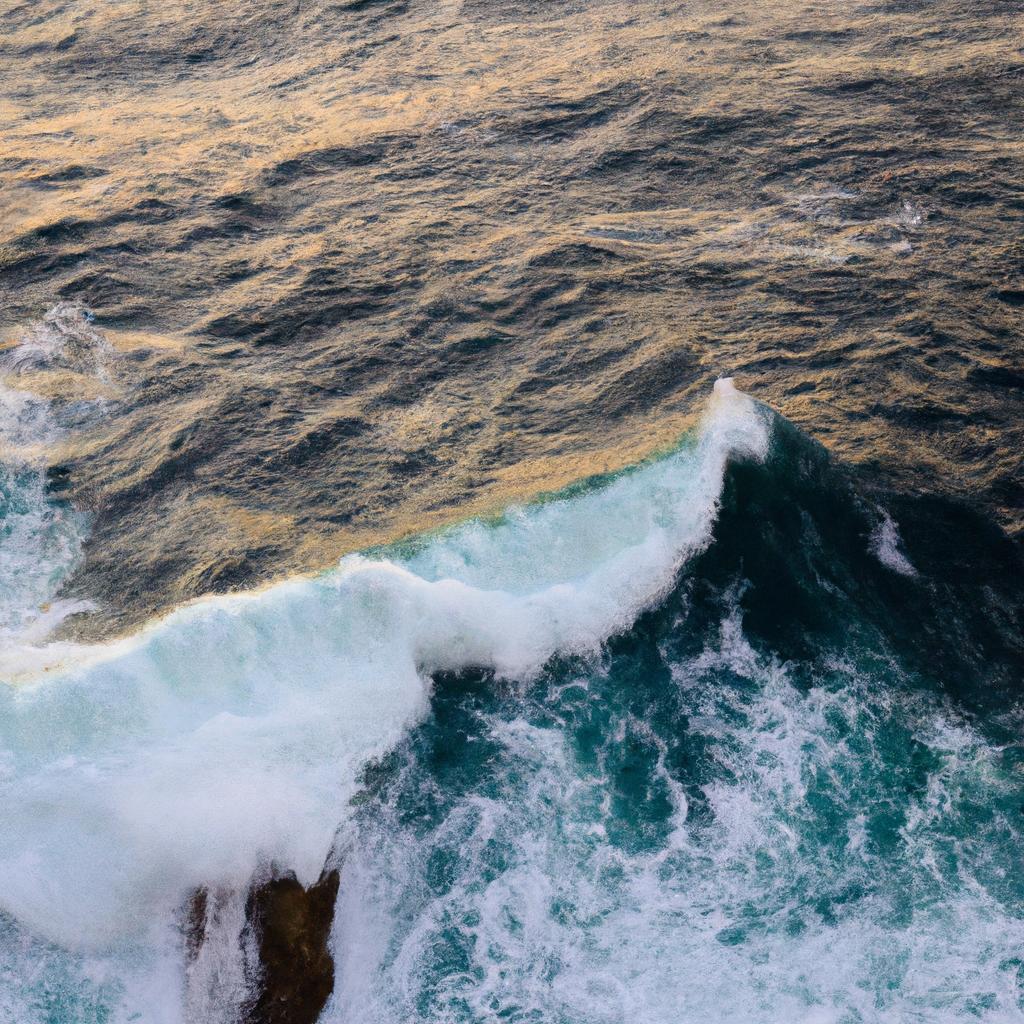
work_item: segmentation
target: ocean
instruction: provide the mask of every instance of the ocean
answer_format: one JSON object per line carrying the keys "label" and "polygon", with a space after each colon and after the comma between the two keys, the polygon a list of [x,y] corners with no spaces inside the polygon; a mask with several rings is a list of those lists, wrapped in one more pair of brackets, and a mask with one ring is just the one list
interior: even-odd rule
{"label": "ocean", "polygon": [[[679,4],[598,2],[72,3],[0,4],[0,521],[0,1021],[4,1024],[365,1024],[403,1021],[625,1024],[1024,1021],[1024,584],[1022,138],[1024,28],[1014,3]],[[262,887],[277,879],[325,896],[320,953],[304,932],[284,952],[288,984],[326,957],[328,984],[310,1006],[273,998]]]}

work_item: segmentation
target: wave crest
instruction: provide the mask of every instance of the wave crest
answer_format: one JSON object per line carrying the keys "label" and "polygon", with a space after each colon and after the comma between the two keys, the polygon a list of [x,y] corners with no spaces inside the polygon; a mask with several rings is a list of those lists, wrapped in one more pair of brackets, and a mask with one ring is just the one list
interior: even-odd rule
{"label": "wave crest", "polygon": [[0,839],[0,906],[32,929],[70,947],[104,947],[168,922],[188,889],[199,884],[245,885],[259,864],[277,860],[311,880],[322,868],[364,762],[388,749],[426,709],[432,672],[479,667],[516,679],[532,675],[556,652],[590,654],[669,589],[684,561],[709,542],[727,463],[733,456],[764,458],[770,435],[768,412],[724,381],[717,388],[699,431],[672,454],[581,494],[514,511],[493,527],[471,524],[440,535],[404,561],[352,556],[320,578],[292,580],[254,594],[209,599],[181,609],[132,638],[108,645],[38,647],[4,671],[22,683],[0,693],[0,744],[8,771],[0,781],[7,825]]}

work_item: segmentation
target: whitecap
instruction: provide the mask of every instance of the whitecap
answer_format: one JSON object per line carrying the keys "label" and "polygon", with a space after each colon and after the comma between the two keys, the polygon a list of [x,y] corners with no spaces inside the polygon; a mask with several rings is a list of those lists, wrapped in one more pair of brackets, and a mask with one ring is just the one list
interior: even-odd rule
{"label": "whitecap", "polygon": [[261,592],[208,599],[183,608],[128,639],[98,646],[52,645],[4,652],[0,674],[14,685],[0,689],[0,749],[13,768],[0,782],[6,824],[0,835],[0,908],[35,935],[80,952],[166,947],[168,930],[189,891],[200,885],[242,890],[261,863],[286,864],[307,884],[320,873],[367,760],[391,748],[427,711],[432,673],[478,667],[507,678],[529,679],[557,652],[589,656],[670,590],[682,565],[709,542],[728,460],[766,457],[771,416],[726,380],[718,383],[699,432],[674,453],[580,494],[512,511],[497,525],[469,524],[434,538],[404,560],[351,556],[324,576],[286,581]]}

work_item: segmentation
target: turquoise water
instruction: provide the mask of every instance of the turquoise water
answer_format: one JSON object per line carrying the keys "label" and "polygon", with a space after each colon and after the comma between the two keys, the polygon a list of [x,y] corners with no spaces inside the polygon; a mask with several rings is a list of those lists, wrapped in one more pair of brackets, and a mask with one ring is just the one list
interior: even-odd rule
{"label": "turquoise water", "polygon": [[[429,719],[367,777],[366,803],[351,833],[335,936],[343,971],[330,1021],[927,1021],[1024,1019],[1024,751],[1020,737],[1020,577],[1009,547],[958,510],[905,500],[906,545],[810,440],[780,422],[767,463],[732,467],[713,541],[681,574],[677,588],[590,662],[556,658],[531,684],[499,683],[485,673],[440,679]],[[893,548],[880,551],[880,524]]]}
{"label": "turquoise water", "polygon": [[245,994],[246,970],[238,902],[224,896],[223,926],[197,966],[183,970],[175,916],[191,886],[214,883],[241,892],[258,864],[276,860],[310,880],[329,858],[343,870],[333,938],[339,978],[324,1021],[753,1022],[1024,1020],[1024,773],[1020,554],[1007,539],[963,507],[906,495],[875,496],[785,421],[723,384],[701,428],[666,457],[486,523],[474,523],[249,597],[220,599],[186,608],[133,640],[108,648],[42,650],[55,664],[45,683],[23,682],[0,705],[8,828],[0,839],[0,1015],[31,1022],[231,1020]]}

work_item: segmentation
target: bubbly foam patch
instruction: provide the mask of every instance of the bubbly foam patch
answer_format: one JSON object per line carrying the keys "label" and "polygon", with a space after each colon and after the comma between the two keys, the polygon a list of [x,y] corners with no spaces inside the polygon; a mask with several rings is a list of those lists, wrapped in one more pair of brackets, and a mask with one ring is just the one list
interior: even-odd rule
{"label": "bubbly foam patch", "polygon": [[15,385],[22,370],[53,366],[74,366],[102,376],[108,347],[102,336],[91,327],[87,313],[79,306],[62,302],[49,311],[40,322],[29,327],[17,343],[0,359],[0,374],[7,374],[7,382],[0,378],[0,679],[3,665],[16,659],[17,651],[40,642],[67,616],[91,608],[86,602],[53,599],[77,563],[88,528],[87,517],[47,494],[47,450],[71,428],[101,411],[102,402],[50,401]]}
{"label": "bubbly foam patch", "polygon": [[16,373],[53,366],[75,369],[102,378],[106,378],[107,362],[113,351],[103,334],[94,327],[92,314],[83,306],[74,302],[59,302],[46,312],[41,320],[29,326],[21,335],[17,343],[4,359],[6,367]]}
{"label": "bubbly foam patch", "polygon": [[[47,494],[45,471],[36,459],[23,459],[9,449],[0,453],[0,624],[0,645],[40,642],[62,618],[85,607],[81,602],[53,600],[54,595],[78,560],[87,529],[87,518],[66,506],[52,501]],[[41,416],[44,431],[48,422],[28,397],[19,395],[0,385],[0,435],[21,430],[27,433],[26,421]]]}
{"label": "bubbly foam patch", "polygon": [[[69,396],[59,401],[49,400],[22,388],[19,376],[23,371],[73,365],[101,375],[107,346],[80,307],[61,303],[28,330],[0,361],[0,513],[0,677],[3,681],[40,655],[38,646],[65,617],[92,609],[90,603],[56,596],[80,559],[82,545],[88,533],[88,517],[48,493],[46,469],[49,449],[68,432],[102,413],[103,402],[78,402]],[[8,913],[0,911],[0,1021],[101,1021],[120,987],[105,964],[78,962],[64,950],[31,933]],[[19,786],[17,751],[0,742],[0,786]],[[31,814],[32,784],[18,796],[22,814]],[[20,849],[11,868],[34,859],[34,849]],[[45,732],[46,721],[39,721],[34,728]],[[36,899],[46,899],[45,888]]]}
{"label": "bubbly foam patch", "polygon": [[[1018,785],[1011,760],[934,698],[898,691],[852,664],[824,664],[811,691],[794,684],[788,668],[756,654],[744,638],[742,619],[733,611],[697,658],[670,658],[668,701],[639,718],[602,672],[586,674],[488,715],[471,738],[491,746],[478,776],[427,825],[393,796],[362,829],[348,856],[333,938],[341,971],[327,1023],[500,1020],[673,1024],[679,1021],[759,1023],[885,1021],[1019,1020],[1023,999],[1021,957],[1024,927],[1006,890],[1005,865],[1019,863]],[[678,780],[681,740],[689,745],[691,807]],[[432,783],[412,751],[404,768],[426,790]]]}
{"label": "bubbly foam patch", "polygon": [[902,543],[896,523],[885,510],[881,510],[881,518],[871,536],[871,550],[882,563],[895,572],[905,576],[917,576],[917,571],[901,549]]}
{"label": "bubbly foam patch", "polygon": [[698,435],[672,455],[577,496],[513,512],[495,526],[470,525],[436,538],[405,562],[353,556],[322,577],[289,581],[257,594],[207,600],[180,610],[131,639],[106,646],[41,648],[7,670],[19,683],[0,691],[0,798],[5,808],[5,828],[0,834],[0,908],[35,936],[83,954],[165,948],[172,923],[190,890],[199,885],[244,888],[258,866],[272,861],[293,868],[305,883],[316,878],[347,815],[359,771],[368,759],[391,748],[427,708],[431,673],[482,666],[508,678],[529,678],[556,652],[589,655],[670,589],[682,564],[709,541],[728,458],[765,456],[770,424],[765,411],[725,382],[718,385]]}

